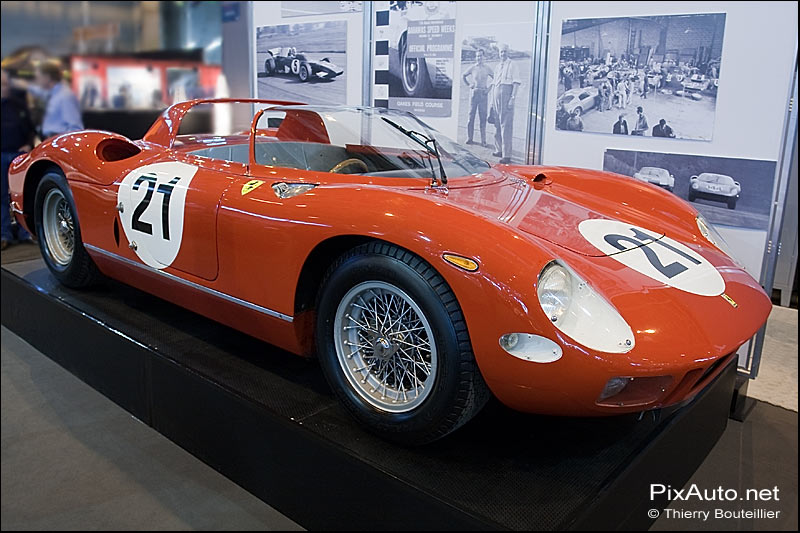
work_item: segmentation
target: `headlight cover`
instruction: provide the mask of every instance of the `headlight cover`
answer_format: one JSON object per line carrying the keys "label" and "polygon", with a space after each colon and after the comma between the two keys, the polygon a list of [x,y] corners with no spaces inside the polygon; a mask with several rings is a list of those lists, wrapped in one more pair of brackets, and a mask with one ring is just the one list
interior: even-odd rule
{"label": "headlight cover", "polygon": [[698,229],[703,237],[734,261],[737,265],[741,266],[741,264],[734,256],[728,244],[718,231],[702,214],[698,214],[696,221]]}
{"label": "headlight cover", "polygon": [[610,353],[627,353],[635,347],[635,340],[631,328],[614,307],[595,291],[571,269],[560,261],[556,260],[545,265],[540,274],[537,285],[537,293],[540,305],[543,311],[556,328],[583,346],[598,351]]}

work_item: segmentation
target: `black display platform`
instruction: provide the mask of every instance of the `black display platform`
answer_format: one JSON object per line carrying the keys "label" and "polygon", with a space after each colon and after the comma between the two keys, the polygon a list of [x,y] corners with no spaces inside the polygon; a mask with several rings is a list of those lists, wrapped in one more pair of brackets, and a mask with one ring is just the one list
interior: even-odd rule
{"label": "black display platform", "polygon": [[608,418],[577,419],[524,415],[492,401],[477,418],[449,437],[426,447],[404,448],[389,444],[362,430],[338,404],[326,384],[316,361],[300,358],[142,292],[112,281],[86,292],[73,291],[59,286],[39,259],[2,266],[2,323],[36,348],[185,449],[308,529],[647,529],[653,522],[646,511],[665,507],[666,501],[650,501],[650,483],[682,487],[726,428],[736,372],[734,363],[689,405],[656,413]]}

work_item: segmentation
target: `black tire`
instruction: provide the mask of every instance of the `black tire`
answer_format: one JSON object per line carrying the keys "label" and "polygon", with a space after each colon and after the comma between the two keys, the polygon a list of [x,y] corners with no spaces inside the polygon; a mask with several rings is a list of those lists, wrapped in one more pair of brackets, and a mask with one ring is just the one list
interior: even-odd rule
{"label": "black tire", "polygon": [[310,76],[310,72],[309,67],[305,64],[301,64],[299,68],[298,76],[301,82],[307,82]]}
{"label": "black tire", "polygon": [[[419,445],[434,441],[455,430],[476,414],[489,399],[490,393],[475,362],[465,321],[456,297],[442,277],[426,262],[412,253],[390,244],[376,241],[359,246],[339,257],[329,269],[322,284],[317,303],[316,344],[322,370],[333,391],[349,412],[370,430],[383,438],[406,445]],[[405,412],[389,412],[370,403],[351,384],[340,363],[335,344],[336,312],[348,292],[364,282],[382,282],[400,289],[407,294],[422,311],[431,328],[436,354],[436,371],[431,373],[432,387],[420,404]]]}
{"label": "black tire", "polygon": [[733,210],[736,208],[737,200],[736,198],[727,200],[727,205],[728,209]]}
{"label": "black tire", "polygon": [[268,57],[265,61],[265,75],[270,76],[274,74],[276,66],[274,56],[270,53]]}
{"label": "black tire", "polygon": [[583,115],[583,110],[581,106],[577,106],[574,110],[574,113],[579,117]]}
{"label": "black tire", "polygon": [[[45,262],[51,272],[63,285],[73,288],[82,288],[93,284],[100,278],[100,274],[96,266],[84,248],[82,241],[80,227],[73,197],[64,175],[59,170],[51,170],[44,175],[37,187],[34,206],[34,216],[36,231],[41,252]],[[66,202],[67,207],[71,216],[73,241],[71,257],[67,260],[58,261],[55,245],[49,242],[54,237],[45,228],[43,208],[45,200],[52,191],[56,191],[51,196],[58,199],[60,194]]]}
{"label": "black tire", "polygon": [[[408,97],[428,97],[432,95],[432,86],[428,71],[426,62],[424,58],[408,59],[409,65],[406,64],[407,56],[407,37],[405,34],[400,41],[398,53],[400,66],[400,76],[404,91]],[[417,64],[412,70],[410,67],[411,63]]]}
{"label": "black tire", "polygon": [[688,199],[690,202],[694,202],[696,199],[696,195],[691,192],[690,191],[688,195]]}

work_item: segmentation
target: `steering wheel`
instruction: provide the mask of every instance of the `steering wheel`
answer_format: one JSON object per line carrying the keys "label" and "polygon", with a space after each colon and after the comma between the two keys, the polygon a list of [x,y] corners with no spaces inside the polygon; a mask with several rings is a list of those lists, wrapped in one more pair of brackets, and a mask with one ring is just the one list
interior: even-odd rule
{"label": "steering wheel", "polygon": [[344,168],[355,165],[360,167],[363,172],[368,172],[369,169],[365,162],[357,158],[351,158],[340,162],[332,168],[329,172],[338,173]]}

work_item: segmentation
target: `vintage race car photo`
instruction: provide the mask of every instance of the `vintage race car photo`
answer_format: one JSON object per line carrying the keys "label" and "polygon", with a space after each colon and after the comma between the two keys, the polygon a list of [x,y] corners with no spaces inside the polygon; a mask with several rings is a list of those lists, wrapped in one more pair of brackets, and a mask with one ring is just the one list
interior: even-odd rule
{"label": "vintage race car photo", "polygon": [[289,74],[297,77],[304,82],[312,78],[319,79],[333,79],[345,72],[331,62],[328,58],[316,59],[309,58],[306,54],[297,52],[295,47],[279,47],[268,50],[264,65],[264,71],[267,76],[278,74]]}
{"label": "vintage race car photo", "polygon": [[563,93],[557,100],[557,105],[563,105],[566,112],[570,114],[575,113],[581,115],[587,111],[595,107],[597,102],[597,98],[599,93],[598,89],[594,87],[583,87],[569,90]]}
{"label": "vintage race car photo", "polygon": [[726,175],[711,173],[702,173],[690,178],[690,187],[688,199],[693,202],[698,198],[722,202],[726,203],[729,209],[735,209],[739,197],[741,193],[741,185],[731,177]]}
{"label": "vintage race car photo", "polygon": [[[560,416],[603,416],[657,409],[690,401],[736,359],[736,351],[765,323],[772,304],[760,285],[731,256],[721,235],[693,206],[665,191],[613,173],[572,168],[489,164],[408,113],[365,107],[321,106],[262,100],[197,100],[172,105],[139,141],[96,129],[55,136],[15,159],[9,168],[12,205],[18,222],[37,235],[44,260],[55,278],[70,288],[87,287],[104,275],[146,291],[298,355],[316,357],[331,388],[348,411],[367,428],[391,441],[419,445],[441,438],[471,419],[492,395],[514,410]],[[179,134],[182,121],[199,107],[240,104],[251,110],[249,132],[233,126],[230,132]]]}
{"label": "vintage race car photo", "polygon": [[655,167],[644,167],[635,173],[633,177],[638,180],[650,183],[662,187],[671,192],[674,188],[675,180],[673,175],[666,169]]}

